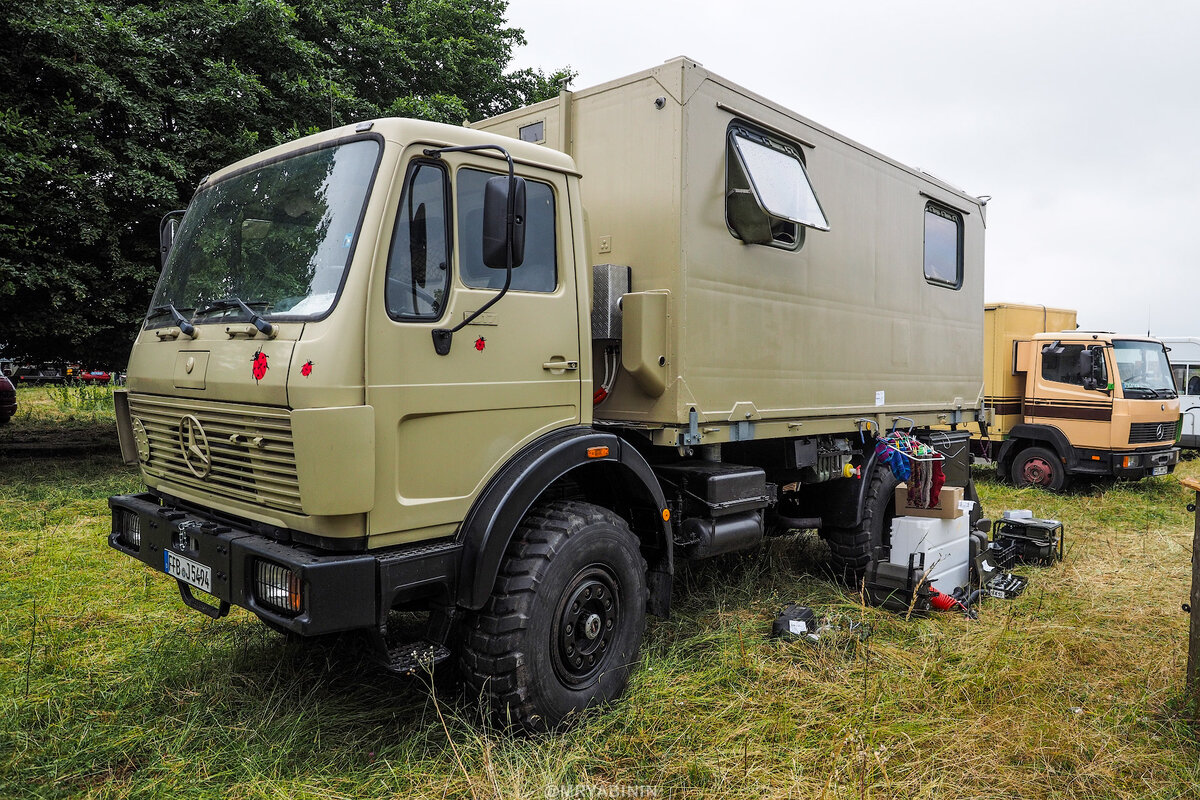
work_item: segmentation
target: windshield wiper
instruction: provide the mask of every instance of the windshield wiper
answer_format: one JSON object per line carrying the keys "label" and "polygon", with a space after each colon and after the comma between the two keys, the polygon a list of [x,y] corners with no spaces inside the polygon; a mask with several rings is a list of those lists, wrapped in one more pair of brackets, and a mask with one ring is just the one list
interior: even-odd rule
{"label": "windshield wiper", "polygon": [[191,338],[195,338],[195,328],[176,308],[171,302],[151,308],[147,318],[163,313],[170,313],[177,324],[182,334]]}
{"label": "windshield wiper", "polygon": [[[276,332],[276,326],[268,322],[256,312],[244,301],[236,296],[214,301],[196,313],[199,316],[217,310],[238,308],[247,314],[250,321],[258,331],[269,337],[273,337]],[[253,305],[267,306],[269,301],[251,301]]]}

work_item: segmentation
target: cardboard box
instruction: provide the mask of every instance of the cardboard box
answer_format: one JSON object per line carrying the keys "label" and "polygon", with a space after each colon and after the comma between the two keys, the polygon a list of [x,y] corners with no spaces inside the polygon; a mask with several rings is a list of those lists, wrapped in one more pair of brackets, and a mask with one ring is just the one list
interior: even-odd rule
{"label": "cardboard box", "polygon": [[931,517],[947,519],[955,519],[962,515],[964,511],[960,504],[963,500],[963,487],[943,486],[940,492],[938,503],[932,508],[918,508],[908,504],[907,489],[907,484],[902,482],[895,488],[895,512],[897,516],[910,516]]}

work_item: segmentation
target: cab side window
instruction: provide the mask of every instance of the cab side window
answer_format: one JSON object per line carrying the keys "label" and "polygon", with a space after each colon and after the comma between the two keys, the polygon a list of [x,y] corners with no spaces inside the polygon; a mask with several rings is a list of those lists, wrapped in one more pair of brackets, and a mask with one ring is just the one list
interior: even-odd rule
{"label": "cab side window", "polygon": [[[512,270],[511,291],[553,292],[557,285],[555,206],[553,188],[547,183],[526,179],[525,249],[523,263]],[[457,174],[457,210],[460,277],[468,287],[500,289],[504,284],[507,270],[489,268],[483,263],[482,250],[483,202],[485,183],[496,174],[463,167]]]}
{"label": "cab side window", "polygon": [[[1053,343],[1044,347],[1042,351],[1042,378],[1047,381],[1084,386],[1084,376],[1080,366],[1080,356],[1085,349],[1085,345],[1068,345]],[[1107,384],[1107,369],[1101,359],[1101,373],[1098,377],[1101,386]]]}
{"label": "cab side window", "polygon": [[416,161],[410,168],[398,211],[389,255],[385,293],[387,313],[394,319],[435,319],[441,316],[445,306],[450,257],[449,212],[446,172],[440,164]]}

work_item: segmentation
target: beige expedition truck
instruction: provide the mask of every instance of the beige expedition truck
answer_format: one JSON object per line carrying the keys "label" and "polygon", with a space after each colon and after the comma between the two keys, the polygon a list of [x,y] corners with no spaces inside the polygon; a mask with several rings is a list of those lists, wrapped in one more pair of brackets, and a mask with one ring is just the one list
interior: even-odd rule
{"label": "beige expedition truck", "polygon": [[[928,436],[935,425],[956,425],[962,452],[982,400],[984,210],[980,201],[723,80],[686,58],[464,128],[391,118],[346,126],[271,149],[206,177],[182,219],[163,221],[164,270],[132,354],[118,412],[123,453],[141,469],[145,492],[112,498],[111,546],[174,578],[185,603],[216,618],[241,605],[278,630],[304,636],[362,629],[389,668],[406,672],[451,656],[503,720],[532,730],[556,726],[575,711],[620,695],[638,655],[646,612],[668,614],[675,558],[702,558],[754,546],[770,533],[815,527],[830,541],[836,570],[858,575],[887,537],[895,477],[876,463],[876,435],[897,426]],[[970,483],[962,461],[947,464],[949,483]]]}
{"label": "beige expedition truck", "polygon": [[1076,311],[1034,305],[992,304],[985,305],[985,420],[972,426],[974,450],[996,462],[998,473],[1020,485],[1037,485],[1055,491],[1063,488],[1071,475],[1099,475],[1132,478],[1172,473],[1178,458],[1180,407],[1163,343],[1156,339],[1076,330]]}

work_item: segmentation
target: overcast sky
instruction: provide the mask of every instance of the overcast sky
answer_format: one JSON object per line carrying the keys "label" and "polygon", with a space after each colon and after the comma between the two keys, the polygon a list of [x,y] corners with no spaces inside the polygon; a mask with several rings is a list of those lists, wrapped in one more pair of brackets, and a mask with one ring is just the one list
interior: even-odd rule
{"label": "overcast sky", "polygon": [[807,2],[630,0],[510,0],[508,19],[526,32],[528,45],[517,52],[514,65],[550,69],[569,65],[580,73],[572,88],[583,89],[687,54],[717,73],[908,165],[919,167],[976,196],[989,194],[985,299],[1076,308],[1081,327],[1133,333],[1200,337],[1200,258],[1200,1],[1132,2],[1105,0],[973,2],[969,0]]}

